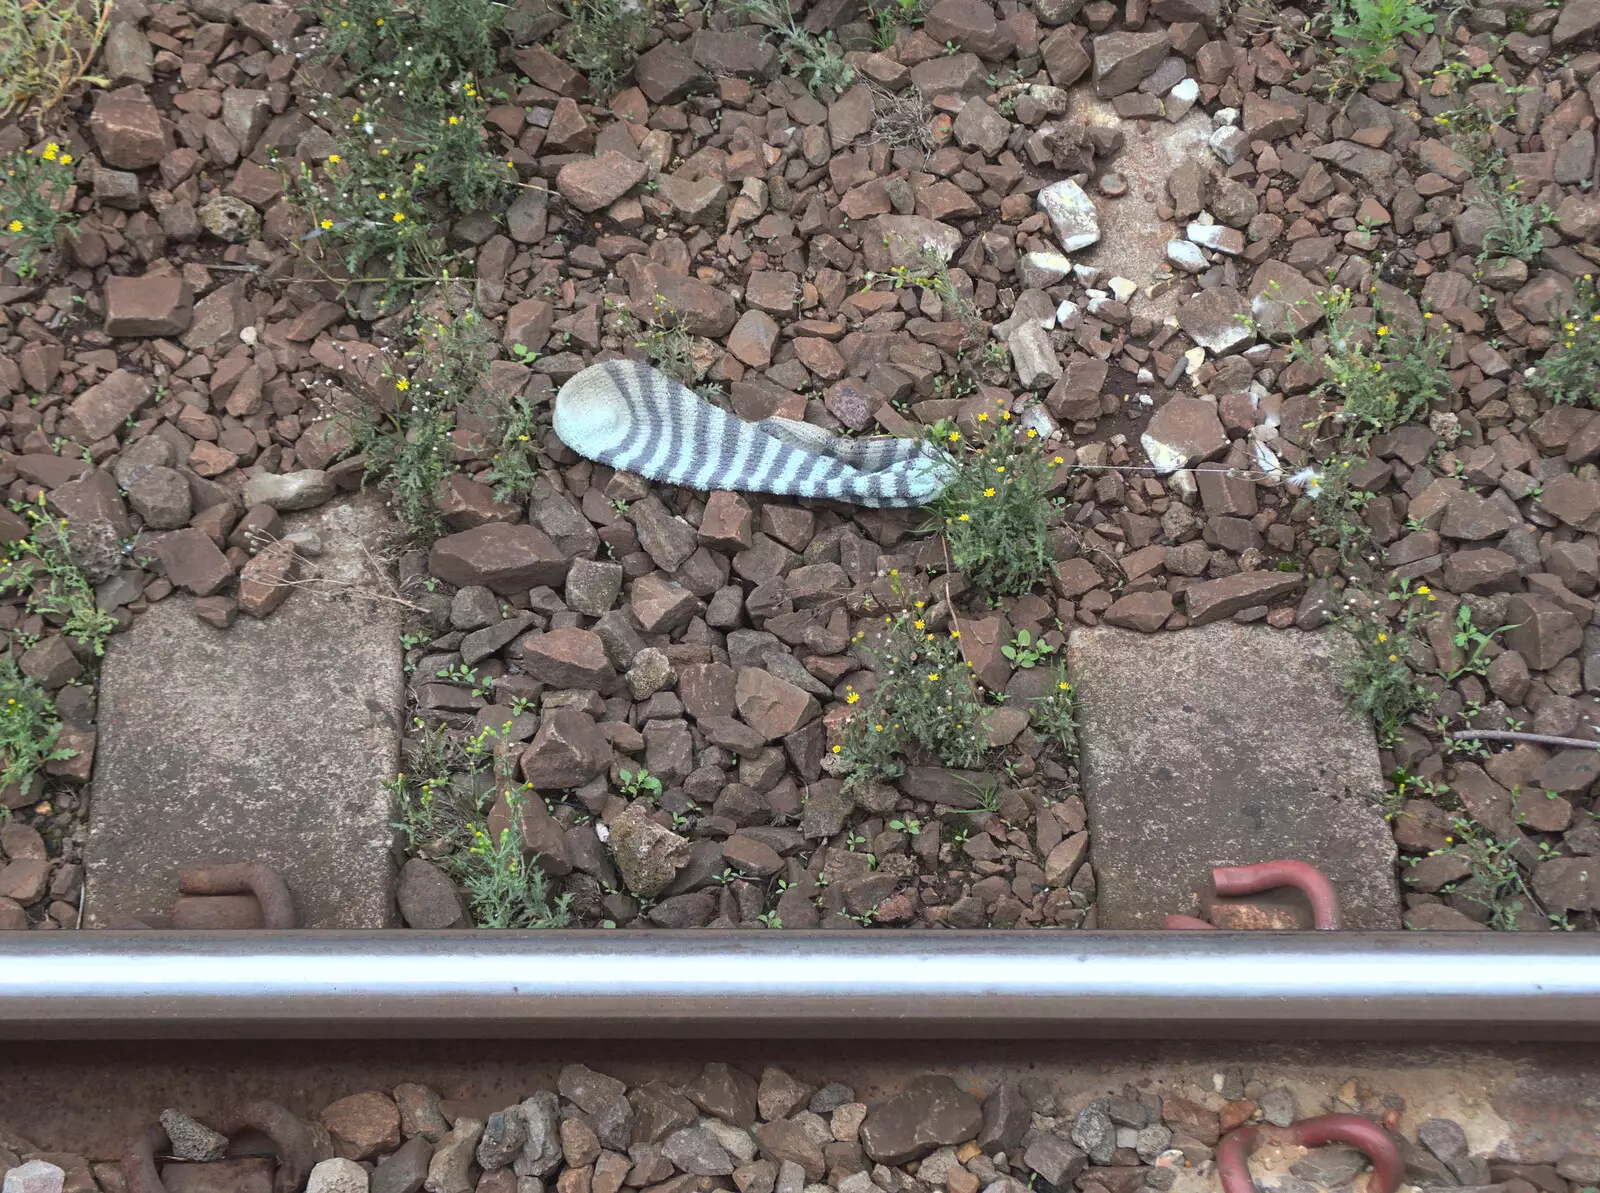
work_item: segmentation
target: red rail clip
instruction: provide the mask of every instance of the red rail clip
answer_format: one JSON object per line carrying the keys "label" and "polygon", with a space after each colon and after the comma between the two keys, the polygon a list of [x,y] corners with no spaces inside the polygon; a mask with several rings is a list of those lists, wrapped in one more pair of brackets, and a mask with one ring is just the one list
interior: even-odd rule
{"label": "red rail clip", "polygon": [[1372,1164],[1374,1172],[1366,1193],[1395,1193],[1404,1178],[1404,1164],[1395,1140],[1377,1124],[1356,1115],[1331,1114],[1303,1120],[1284,1128],[1263,1124],[1244,1125],[1230,1132],[1219,1144],[1216,1151],[1217,1170],[1225,1193],[1255,1193],[1255,1186],[1247,1165],[1248,1157],[1257,1147],[1268,1143],[1291,1144],[1309,1148],[1331,1143],[1344,1143],[1361,1150]]}
{"label": "red rail clip", "polygon": [[[1217,896],[1241,896],[1286,886],[1300,890],[1311,903],[1314,930],[1338,930],[1341,925],[1341,913],[1337,893],[1329,879],[1318,868],[1297,860],[1284,859],[1237,867],[1217,867],[1212,870],[1213,887]],[[1184,915],[1169,915],[1164,923],[1167,929],[1212,930],[1217,925],[1198,918]]]}

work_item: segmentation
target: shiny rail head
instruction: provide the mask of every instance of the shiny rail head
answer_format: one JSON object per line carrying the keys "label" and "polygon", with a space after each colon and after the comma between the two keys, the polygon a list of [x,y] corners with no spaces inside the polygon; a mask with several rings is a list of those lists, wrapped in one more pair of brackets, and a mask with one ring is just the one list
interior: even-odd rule
{"label": "shiny rail head", "polygon": [[1600,936],[1418,933],[690,932],[255,932],[240,933],[108,932],[17,934],[0,939],[0,1038],[311,1038],[397,1035],[447,1037],[872,1037],[982,1038],[1123,1036],[1145,1038],[1600,1038]]}

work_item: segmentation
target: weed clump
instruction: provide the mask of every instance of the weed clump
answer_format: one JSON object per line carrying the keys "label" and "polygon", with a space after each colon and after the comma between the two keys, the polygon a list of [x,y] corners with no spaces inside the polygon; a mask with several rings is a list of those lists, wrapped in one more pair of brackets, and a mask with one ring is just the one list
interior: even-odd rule
{"label": "weed clump", "polygon": [[1063,462],[1059,456],[1047,460],[1040,450],[1038,432],[1032,427],[1020,431],[1010,412],[997,405],[994,418],[984,411],[975,416],[980,430],[970,450],[960,453],[961,434],[944,422],[932,429],[938,444],[956,453],[954,477],[933,504],[934,527],[942,532],[949,547],[952,566],[979,587],[997,595],[1021,595],[1047,576],[1052,559],[1048,531],[1049,505],[1044,493],[1053,465]]}
{"label": "weed clump", "polygon": [[340,57],[369,85],[393,84],[396,92],[415,103],[433,103],[437,93],[458,86],[461,79],[485,78],[495,66],[494,36],[500,27],[505,6],[492,0],[412,0],[398,5],[391,0],[341,0],[322,9],[322,21],[327,31],[326,54]]}
{"label": "weed clump", "polygon": [[1065,662],[1058,662],[1053,669],[1050,685],[1043,695],[1032,699],[1029,709],[1030,723],[1035,733],[1054,743],[1065,757],[1075,757],[1077,753],[1077,710],[1075,689],[1068,677]]}
{"label": "weed clump", "polygon": [[1419,625],[1426,615],[1422,607],[1435,598],[1426,584],[1412,591],[1404,582],[1389,597],[1402,602],[1398,625],[1392,626],[1374,608],[1363,612],[1352,609],[1339,619],[1339,626],[1349,635],[1350,649],[1344,664],[1344,692],[1351,710],[1371,717],[1381,745],[1393,743],[1403,725],[1414,715],[1427,711],[1435,697],[1418,683],[1407,661]]}
{"label": "weed clump", "polygon": [[409,851],[434,862],[466,891],[476,925],[487,928],[561,928],[571,923],[569,896],[552,898],[547,878],[537,864],[537,857],[524,856],[516,827],[492,835],[488,828],[490,809],[503,789],[511,825],[519,825],[526,799],[540,798],[527,790],[511,788],[509,754],[501,747],[502,733],[487,728],[461,744],[442,726],[430,731],[419,725],[407,751],[414,773],[401,772],[386,784],[394,801],[395,825]]}
{"label": "weed clump", "polygon": [[[408,532],[421,538],[435,536],[441,525],[436,497],[441,485],[454,470],[452,436],[457,412],[477,394],[487,370],[490,330],[475,309],[469,309],[453,317],[444,317],[421,326],[416,346],[403,354],[401,368],[386,367],[384,374],[394,389],[392,401],[369,401],[346,413],[356,450],[366,454],[365,479],[378,478],[390,491],[396,515]],[[408,375],[404,360],[417,362]]]}
{"label": "weed clump", "polygon": [[1442,332],[1431,330],[1432,314],[1424,315],[1422,328],[1409,327],[1397,319],[1387,323],[1380,309],[1376,326],[1361,325],[1351,318],[1352,294],[1341,289],[1323,302],[1327,324],[1326,348],[1319,353],[1299,340],[1291,348],[1291,358],[1319,364],[1325,375],[1314,392],[1326,402],[1338,402],[1333,416],[1342,429],[1345,449],[1354,451],[1376,436],[1428,413],[1432,402],[1445,397],[1451,392],[1449,376],[1442,366],[1450,341]]}
{"label": "weed clump", "polygon": [[112,0],[0,0],[0,120],[34,106],[36,123],[82,79],[103,87],[110,85],[107,79],[86,74],[109,28]]}
{"label": "weed clump", "polygon": [[92,585],[74,559],[72,539],[65,519],[52,519],[44,509],[42,494],[39,504],[19,507],[32,526],[32,533],[24,539],[0,545],[0,597],[13,592],[25,593],[25,607],[61,629],[62,634],[87,644],[97,657],[104,654],[106,640],[117,626],[114,618],[99,608]]}
{"label": "weed clump", "polygon": [[1585,275],[1577,284],[1573,306],[1557,326],[1559,338],[1531,373],[1528,384],[1557,404],[1571,405],[1586,401],[1593,405],[1600,388],[1600,303],[1592,275]]}
{"label": "weed clump", "polygon": [[652,5],[626,0],[568,0],[565,7],[568,20],[558,37],[557,47],[561,55],[588,78],[591,95],[598,100],[609,99],[634,64],[650,31],[654,11]]}
{"label": "weed clump", "polygon": [[1335,75],[1355,90],[1373,81],[1393,82],[1401,78],[1394,68],[1396,46],[1404,36],[1432,33],[1435,20],[1423,5],[1412,0],[1335,0],[1331,33],[1340,40],[1335,48],[1336,60]]}
{"label": "weed clump", "polygon": [[[957,630],[943,635],[928,628],[920,602],[912,610],[887,619],[881,643],[874,648],[880,664],[878,689],[864,707],[845,722],[840,742],[832,748],[840,760],[847,787],[905,774],[907,752],[919,748],[945,767],[971,768],[980,761],[988,744],[981,725],[982,711],[969,669],[961,655]],[[853,707],[861,700],[852,690],[845,697]]]}
{"label": "weed clump", "polygon": [[854,71],[830,36],[820,36],[809,31],[797,20],[788,0],[731,0],[729,10],[739,18],[766,27],[776,39],[779,51],[793,73],[814,93],[825,91],[842,92],[855,79]]}
{"label": "weed clump", "polygon": [[20,278],[36,277],[41,259],[56,247],[58,228],[71,228],[76,218],[66,204],[73,182],[72,155],[62,152],[58,144],[50,141],[39,152],[17,152],[3,159],[4,176],[0,178],[0,241],[5,244],[5,262]]}
{"label": "weed clump", "polygon": [[0,655],[0,787],[25,787],[49,762],[70,759],[77,751],[58,745],[61,725],[51,696],[35,681],[22,673],[15,659],[9,654]]}

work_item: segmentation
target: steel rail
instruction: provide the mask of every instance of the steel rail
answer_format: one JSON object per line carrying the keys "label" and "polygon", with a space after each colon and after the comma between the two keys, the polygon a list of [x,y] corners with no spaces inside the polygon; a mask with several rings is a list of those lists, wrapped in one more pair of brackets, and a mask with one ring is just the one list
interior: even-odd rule
{"label": "steel rail", "polygon": [[1600,935],[1487,933],[731,932],[554,931],[548,932],[105,932],[0,934],[0,1039],[58,1038],[647,1037],[832,1037],[910,1035],[957,1038],[1129,1036],[1145,1038],[1600,1039]]}

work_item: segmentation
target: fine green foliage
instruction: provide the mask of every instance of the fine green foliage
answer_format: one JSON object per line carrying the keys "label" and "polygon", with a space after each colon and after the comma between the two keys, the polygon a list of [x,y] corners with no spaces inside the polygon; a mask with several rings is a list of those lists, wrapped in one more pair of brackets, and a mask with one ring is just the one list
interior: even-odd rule
{"label": "fine green foliage", "polygon": [[479,478],[486,483],[493,484],[495,500],[505,503],[530,492],[537,477],[534,462],[538,447],[537,435],[539,421],[532,402],[521,391],[500,399],[497,422],[500,427],[500,448],[492,457],[491,468]]}
{"label": "fine green foliage", "polygon": [[[472,843],[464,853],[453,855],[451,869],[467,893],[476,924],[482,928],[546,929],[567,927],[571,921],[569,894],[552,900],[548,880],[537,863],[537,855],[528,858],[523,852],[519,831],[506,827],[494,838],[483,828],[474,828]],[[519,824],[524,799],[539,797],[511,791],[507,797],[511,824]]]}
{"label": "fine green foliage", "polygon": [[1461,884],[1452,884],[1442,889],[1445,894],[1460,892],[1460,896],[1485,908],[1488,912],[1488,926],[1494,930],[1514,931],[1519,929],[1519,914],[1526,908],[1538,910],[1539,906],[1516,859],[1514,842],[1497,839],[1493,833],[1470,818],[1456,817],[1453,821],[1448,850],[1435,852],[1452,852],[1462,857],[1471,869],[1470,877]]}
{"label": "fine green foliage", "polygon": [[924,21],[923,0],[881,0],[870,8],[874,29],[874,41],[880,50],[894,46],[901,28],[910,28],[921,25]]}
{"label": "fine green foliage", "polygon": [[[862,291],[869,291],[877,284],[887,282],[895,291],[913,287],[921,294],[930,294],[938,299],[941,319],[966,324],[969,343],[981,334],[982,322],[972,298],[958,287],[951,273],[949,262],[943,254],[933,248],[924,246],[919,249],[916,263],[895,265],[883,272],[869,271],[863,277]],[[902,238],[895,236],[900,249],[915,248]],[[986,349],[1003,349],[1003,345],[991,344]],[[895,248],[886,236],[885,247]]]}
{"label": "fine green foliage", "polygon": [[1480,263],[1493,258],[1512,258],[1531,263],[1543,252],[1544,244],[1540,229],[1554,217],[1548,207],[1527,202],[1518,193],[1521,183],[1520,179],[1505,180],[1500,172],[1480,174],[1478,181],[1478,197],[1475,202],[1488,208],[1494,219],[1485,232],[1483,246],[1477,259]]}
{"label": "fine green foliage", "polygon": [[492,0],[409,0],[397,4],[390,0],[340,0],[322,9],[322,22],[327,30],[326,53],[340,57],[368,83],[394,84],[411,92],[407,98],[433,103],[433,97],[467,79],[483,79],[495,66],[494,35],[499,28],[505,6]]}
{"label": "fine green foliage", "polygon": [[390,103],[358,108],[336,127],[337,149],[317,171],[304,164],[290,194],[308,215],[311,226],[302,243],[326,243],[342,263],[346,280],[372,275],[388,284],[389,302],[410,287],[439,278],[447,256],[433,225],[441,210],[470,211],[492,206],[516,180],[511,163],[485,152],[481,100],[474,88],[465,84],[426,104]]}
{"label": "fine green foliage", "polygon": [[1592,275],[1586,275],[1577,283],[1574,306],[1557,326],[1558,339],[1536,367],[1528,383],[1556,404],[1594,403],[1600,391],[1600,305]]}
{"label": "fine green foliage", "polygon": [[41,503],[20,508],[33,527],[29,537],[0,546],[0,596],[13,592],[24,592],[26,608],[61,629],[62,633],[89,645],[97,657],[103,655],[106,640],[117,625],[115,619],[98,607],[93,588],[72,557],[72,544],[66,521],[51,518],[44,509]]}
{"label": "fine green foliage", "polygon": [[1030,722],[1035,733],[1055,743],[1066,757],[1072,757],[1077,755],[1077,733],[1078,727],[1075,690],[1067,675],[1066,666],[1064,662],[1055,665],[1050,686],[1044,695],[1031,700],[1029,710]]}
{"label": "fine green foliage", "polygon": [[23,279],[36,276],[41,258],[55,249],[57,228],[71,228],[77,219],[66,203],[73,182],[72,155],[62,152],[58,143],[50,142],[37,152],[18,152],[5,157],[0,182],[0,245],[4,246],[4,263]]}
{"label": "fine green foliage", "polygon": [[979,587],[995,595],[1020,595],[1048,576],[1052,560],[1048,532],[1049,504],[1043,494],[1053,462],[1039,451],[1039,437],[1032,427],[1020,433],[1009,411],[998,408],[993,418],[985,411],[977,415],[979,431],[967,452],[960,452],[961,435],[943,423],[933,429],[939,443],[957,454],[955,476],[933,504],[934,526],[944,534],[954,567]]}
{"label": "fine green foliage", "polygon": [[47,762],[70,759],[77,751],[57,745],[61,728],[51,696],[32,679],[23,674],[11,654],[0,655],[0,769],[0,787],[26,786]]}
{"label": "fine green foliage", "polygon": [[1432,33],[1435,21],[1422,5],[1410,0],[1342,0],[1336,5],[1332,34],[1345,41],[1337,47],[1337,53],[1349,66],[1355,86],[1360,87],[1371,81],[1396,81],[1400,77],[1394,69],[1395,46],[1403,36]]}
{"label": "fine green foliage", "polygon": [[570,923],[569,896],[551,899],[548,881],[533,859],[524,855],[515,830],[503,830],[496,840],[488,831],[486,818],[499,790],[505,790],[511,825],[519,824],[524,800],[539,797],[523,790],[509,790],[509,753],[497,748],[501,734],[486,729],[462,744],[443,726],[429,730],[418,722],[406,748],[412,773],[401,772],[385,785],[394,801],[396,831],[403,837],[408,851],[433,861],[466,891],[476,924],[485,928],[559,928]]}
{"label": "fine green foliage", "polygon": [[1327,403],[1338,402],[1335,418],[1342,427],[1346,450],[1357,450],[1373,437],[1427,414],[1431,403],[1451,393],[1450,379],[1442,364],[1450,343],[1444,332],[1431,330],[1436,321],[1426,316],[1420,330],[1385,321],[1386,312],[1379,311],[1376,327],[1352,320],[1352,294],[1342,289],[1323,301],[1327,324],[1326,349],[1319,354],[1299,340],[1291,347],[1291,358],[1321,364],[1324,376],[1314,392]]}
{"label": "fine green foliage", "polygon": [[1345,661],[1344,693],[1352,710],[1372,717],[1380,744],[1387,745],[1395,739],[1401,727],[1414,715],[1428,710],[1435,698],[1419,684],[1406,660],[1414,631],[1425,615],[1417,605],[1435,599],[1426,585],[1419,586],[1413,594],[1404,588],[1391,595],[1404,601],[1397,625],[1392,626],[1374,611],[1347,614],[1338,622],[1351,638],[1351,648]]}
{"label": "fine green foliage", "polygon": [[1342,455],[1329,460],[1320,469],[1308,468],[1291,476],[1290,480],[1303,486],[1308,510],[1307,523],[1312,540],[1318,544],[1336,549],[1343,560],[1351,561],[1364,554],[1372,542],[1372,532],[1361,512],[1373,494],[1357,488],[1349,481],[1349,471],[1357,457]]}
{"label": "fine green foliage", "polygon": [[819,36],[808,31],[796,18],[788,0],[730,0],[729,10],[742,20],[765,26],[775,36],[780,55],[787,60],[791,72],[813,92],[842,92],[854,80],[854,71],[830,36]]}
{"label": "fine green foliage", "polygon": [[112,0],[0,0],[0,119],[12,116],[31,106],[35,110],[35,124],[81,80],[106,87],[110,81],[86,74],[110,25]]}
{"label": "fine green foliage", "polygon": [[454,470],[451,435],[457,410],[476,396],[488,366],[490,329],[476,310],[470,308],[459,315],[424,325],[416,345],[404,357],[417,362],[411,375],[392,368],[385,372],[396,391],[392,403],[367,402],[348,414],[356,449],[366,455],[365,479],[376,477],[390,490],[395,511],[406,530],[420,538],[432,537],[441,527],[436,497],[441,484]]}
{"label": "fine green foliage", "polygon": [[609,99],[633,65],[650,30],[654,7],[646,3],[631,4],[621,0],[566,0],[565,9],[568,21],[557,37],[556,48],[558,53],[588,78],[591,95],[598,100]]}
{"label": "fine green foliage", "polygon": [[[879,661],[879,687],[868,702],[844,723],[840,742],[832,748],[840,760],[847,788],[876,779],[892,779],[906,772],[906,751],[919,747],[944,767],[971,768],[981,760],[987,744],[981,725],[982,712],[968,667],[962,659],[957,633],[939,634],[930,631],[918,609],[886,619],[883,641],[875,648]],[[855,707],[861,698],[854,691],[846,693],[846,702]]]}

